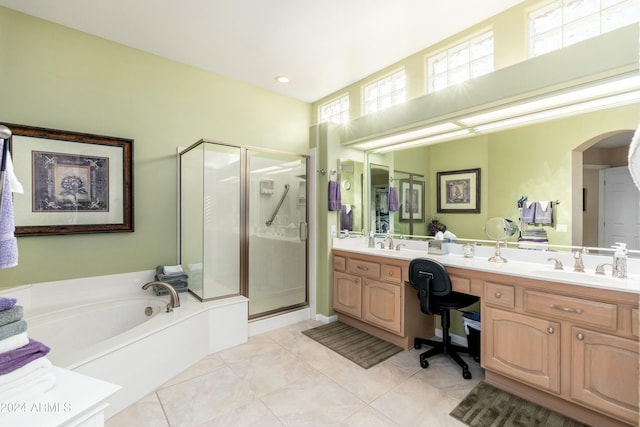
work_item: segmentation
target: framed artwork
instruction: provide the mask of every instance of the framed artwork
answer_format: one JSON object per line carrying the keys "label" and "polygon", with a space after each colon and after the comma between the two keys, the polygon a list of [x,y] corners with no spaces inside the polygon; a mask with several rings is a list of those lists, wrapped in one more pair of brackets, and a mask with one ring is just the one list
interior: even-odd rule
{"label": "framed artwork", "polygon": [[7,124],[12,133],[10,150],[16,175],[24,188],[24,194],[14,194],[15,236],[56,235],[83,233],[134,232],[132,154],[134,141],[129,139],[18,125]]}
{"label": "framed artwork", "polygon": [[437,213],[480,213],[480,168],[472,169],[453,171],[437,172]]}
{"label": "framed artwork", "polygon": [[415,180],[403,179],[399,181],[400,186],[399,203],[400,201],[399,220],[401,222],[408,222],[412,218],[414,222],[424,222],[425,218],[424,211],[424,200],[425,190],[423,181]]}

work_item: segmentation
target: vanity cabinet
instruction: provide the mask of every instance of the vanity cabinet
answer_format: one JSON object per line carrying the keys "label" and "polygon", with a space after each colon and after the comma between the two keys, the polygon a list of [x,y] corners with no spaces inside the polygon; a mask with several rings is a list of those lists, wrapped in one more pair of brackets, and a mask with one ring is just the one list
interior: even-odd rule
{"label": "vanity cabinet", "polygon": [[[578,419],[599,425],[615,425],[619,421],[633,425],[638,424],[638,410],[639,344],[633,318],[637,318],[637,295],[526,279],[509,279],[504,275],[501,282],[485,280],[482,304],[482,361],[487,373],[487,381],[518,394],[523,391],[509,382],[506,388],[502,376],[548,393],[536,397],[554,409]],[[593,416],[602,414],[617,420],[594,420]],[[548,395],[559,397],[561,401],[547,399]],[[580,409],[565,402],[585,408]]]}
{"label": "vanity cabinet", "polygon": [[333,307],[341,321],[406,349],[413,347],[415,337],[431,338],[434,334],[434,322],[432,316],[424,315],[420,310],[417,295],[411,285],[405,282],[408,269],[408,261],[333,250]]}

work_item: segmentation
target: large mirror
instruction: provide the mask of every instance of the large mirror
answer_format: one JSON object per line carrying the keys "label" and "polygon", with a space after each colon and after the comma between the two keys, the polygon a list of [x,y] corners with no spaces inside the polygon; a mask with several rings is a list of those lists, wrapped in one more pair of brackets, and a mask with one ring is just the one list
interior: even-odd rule
{"label": "large mirror", "polygon": [[[461,239],[484,239],[483,226],[490,217],[512,218],[521,226],[522,213],[517,202],[524,196],[530,201],[548,201],[553,203],[553,223],[540,226],[524,224],[524,230],[535,227],[543,230],[549,244],[561,249],[574,247],[609,248],[615,242],[624,241],[637,257],[640,253],[640,192],[633,184],[627,166],[627,155],[634,130],[638,124],[638,105],[630,105],[521,127],[437,144],[384,153],[384,165],[390,170],[407,170],[424,175],[425,189],[425,216],[428,221],[413,223],[413,235],[429,235],[428,226],[431,219],[437,220]],[[479,214],[436,212],[436,173],[473,168],[481,169],[482,186],[481,190],[482,208]],[[380,172],[380,153],[370,152],[365,156],[372,175]],[[391,230],[398,234],[408,234],[407,224],[392,221]],[[375,190],[372,184],[369,201],[375,200]]]}

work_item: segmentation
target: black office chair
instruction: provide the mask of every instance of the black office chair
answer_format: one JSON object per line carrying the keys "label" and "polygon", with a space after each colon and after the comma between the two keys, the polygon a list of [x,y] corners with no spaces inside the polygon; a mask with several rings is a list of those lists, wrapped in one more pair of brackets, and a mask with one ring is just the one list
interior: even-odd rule
{"label": "black office chair", "polygon": [[468,353],[468,349],[451,343],[451,338],[449,334],[450,322],[450,310],[466,307],[478,301],[478,297],[453,291],[449,275],[444,266],[435,260],[421,258],[411,260],[409,267],[409,279],[412,286],[417,289],[420,302],[421,311],[426,314],[435,314],[441,316],[442,332],[442,342],[419,338],[415,338],[414,349],[420,349],[423,344],[434,347],[420,354],[420,365],[426,369],[429,365],[427,358],[442,353],[451,357],[462,369],[462,375],[464,379],[472,379],[468,366],[459,355],[458,352]]}

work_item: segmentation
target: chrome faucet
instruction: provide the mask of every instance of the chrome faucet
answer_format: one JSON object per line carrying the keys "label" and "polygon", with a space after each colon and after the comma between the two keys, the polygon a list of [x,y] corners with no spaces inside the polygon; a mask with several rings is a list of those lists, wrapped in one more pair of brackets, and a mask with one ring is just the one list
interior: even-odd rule
{"label": "chrome faucet", "polygon": [[554,269],[559,270],[563,270],[563,265],[561,261],[559,259],[555,258],[548,258],[548,261],[553,261],[554,263]]}
{"label": "chrome faucet", "polygon": [[169,284],[165,282],[159,281],[151,281],[142,286],[142,290],[147,290],[151,286],[156,285],[164,288],[168,290],[170,298],[170,300],[166,307],[166,312],[172,312],[174,308],[180,307],[180,301],[179,296],[174,287]]}
{"label": "chrome faucet", "polygon": [[582,257],[582,253],[580,251],[576,251],[574,254],[575,262],[574,267],[574,271],[579,272],[584,272],[584,265]]}
{"label": "chrome faucet", "polygon": [[390,234],[387,234],[387,235],[384,240],[386,243],[387,239],[389,241],[388,248],[388,249],[392,250],[394,249],[394,245],[393,240]]}
{"label": "chrome faucet", "polygon": [[400,251],[400,248],[406,246],[406,244],[399,243],[401,244],[397,244],[395,248],[396,251]]}
{"label": "chrome faucet", "polygon": [[606,266],[610,266],[612,269],[612,275],[614,275],[614,267],[612,263],[604,263],[597,265],[597,266],[595,270],[595,274],[603,275],[605,274],[605,270],[604,267]]}

